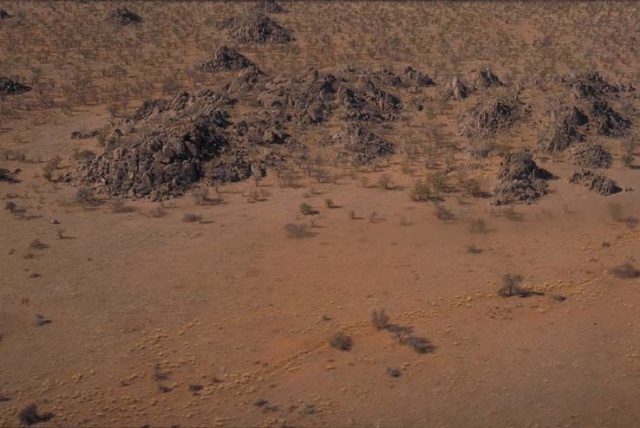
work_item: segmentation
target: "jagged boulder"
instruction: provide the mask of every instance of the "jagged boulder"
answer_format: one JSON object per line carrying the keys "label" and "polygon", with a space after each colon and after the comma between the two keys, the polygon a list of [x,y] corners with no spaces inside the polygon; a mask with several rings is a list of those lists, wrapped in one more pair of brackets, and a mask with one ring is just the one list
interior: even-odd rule
{"label": "jagged boulder", "polygon": [[215,53],[212,57],[201,61],[196,64],[196,69],[204,72],[235,71],[251,67],[255,67],[259,71],[256,65],[239,52],[223,44]]}
{"label": "jagged boulder", "polygon": [[292,32],[270,18],[260,13],[255,13],[239,18],[227,18],[221,23],[220,27],[227,30],[230,37],[239,44],[262,43],[276,43],[281,44],[291,42],[295,40]]}

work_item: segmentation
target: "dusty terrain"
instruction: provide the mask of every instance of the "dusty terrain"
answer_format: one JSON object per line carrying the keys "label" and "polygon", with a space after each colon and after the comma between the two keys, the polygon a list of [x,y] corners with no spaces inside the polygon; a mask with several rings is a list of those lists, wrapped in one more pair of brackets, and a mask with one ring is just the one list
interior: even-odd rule
{"label": "dusty terrain", "polygon": [[[29,86],[30,91],[0,96],[0,337],[0,426],[274,426],[608,426],[634,426],[640,418],[640,272],[640,189],[637,37],[639,5],[619,2],[520,4],[468,2],[281,2],[286,13],[265,12],[294,36],[287,42],[242,43],[251,32],[228,30],[230,16],[243,16],[255,3],[213,2],[4,2],[0,6],[12,16],[0,19],[0,75]],[[224,107],[232,125],[208,127],[229,139],[235,176],[203,172],[224,156],[190,158],[199,174],[166,187],[129,170],[131,180],[95,172],[128,156],[127,144],[146,144],[146,129],[182,132],[193,124],[171,109],[134,120],[144,99],[175,99],[182,89],[193,93],[205,88],[223,92],[238,103]],[[322,100],[322,120],[295,106],[264,105],[263,97],[285,89],[299,100],[311,67],[339,78],[356,95]],[[195,70],[225,44],[238,50],[264,73],[253,88],[234,89],[243,61],[213,73]],[[241,141],[235,125],[264,113],[270,130],[281,126],[293,136],[282,145]],[[348,144],[350,123],[359,124],[392,144],[394,153],[359,151]],[[471,87],[470,71],[490,67],[503,85],[476,89],[466,99],[455,99],[454,75]],[[536,171],[519,180],[501,179],[509,155],[525,152],[553,178]],[[620,190],[604,196],[599,182],[571,183],[569,177],[585,168],[613,180]],[[403,325],[432,345],[423,354],[408,346],[409,338],[392,332]],[[374,80],[382,67],[414,83],[397,87]],[[512,115],[489,109],[484,117],[476,109],[495,106],[495,100],[515,100]],[[575,107],[589,117],[589,123],[572,125],[565,113]],[[392,325],[375,328],[372,311],[385,310]],[[351,349],[341,350],[331,344],[337,332],[351,339]],[[600,144],[595,161],[575,151],[586,145]],[[432,78],[436,85],[418,85],[408,66]],[[274,166],[266,161],[277,153],[297,160]],[[138,23],[127,14],[112,13],[124,5],[142,18]],[[504,275],[521,276],[506,293]],[[362,94],[367,101],[357,108],[348,103]],[[583,77],[596,69],[604,81]],[[603,101],[616,113],[599,114]],[[367,104],[370,94],[390,94]],[[397,109],[390,100],[395,93],[403,104]],[[304,75],[285,84],[276,79]],[[353,122],[352,112],[368,114]]]}

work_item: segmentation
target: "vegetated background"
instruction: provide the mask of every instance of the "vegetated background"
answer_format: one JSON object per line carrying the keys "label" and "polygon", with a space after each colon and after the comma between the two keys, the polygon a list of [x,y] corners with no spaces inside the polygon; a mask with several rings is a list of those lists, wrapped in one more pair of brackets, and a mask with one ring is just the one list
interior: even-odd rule
{"label": "vegetated background", "polygon": [[[242,52],[268,73],[300,72],[312,67],[320,69],[345,64],[388,68],[402,62],[426,70],[438,81],[479,65],[489,65],[508,84],[518,84],[532,79],[602,68],[615,80],[639,81],[640,73],[637,65],[640,6],[629,2],[344,2],[305,1],[283,3],[290,12],[277,15],[277,21],[294,32],[295,43],[280,45],[267,44],[243,46]],[[217,26],[224,17],[244,14],[255,5],[250,2],[131,2],[25,1],[0,4],[14,14],[14,18],[0,22],[0,75],[15,76],[35,89],[28,97],[3,100],[0,105],[1,115],[6,116],[22,110],[55,106],[70,109],[83,104],[112,104],[126,110],[136,101],[155,95],[172,95],[180,89],[189,90],[216,84],[221,77],[195,72],[192,66],[195,61],[213,52],[222,44],[233,44]],[[128,7],[144,18],[140,25],[118,26],[104,19],[114,7]]]}

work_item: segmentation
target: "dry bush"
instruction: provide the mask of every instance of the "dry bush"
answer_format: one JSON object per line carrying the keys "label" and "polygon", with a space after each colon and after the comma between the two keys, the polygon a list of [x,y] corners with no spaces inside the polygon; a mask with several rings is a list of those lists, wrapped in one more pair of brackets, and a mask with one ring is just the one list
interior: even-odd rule
{"label": "dry bush", "polygon": [[30,426],[42,422],[46,422],[50,420],[54,417],[54,414],[49,412],[41,413],[43,414],[38,413],[38,407],[36,404],[32,403],[23,408],[18,414],[18,419],[22,425]]}
{"label": "dry bush", "polygon": [[115,213],[130,213],[135,211],[135,208],[127,205],[125,200],[123,199],[116,199],[112,204],[112,212]]}
{"label": "dry bush", "polygon": [[486,233],[489,231],[485,220],[480,218],[476,219],[472,219],[470,222],[470,226],[469,229],[471,233]]}
{"label": "dry bush", "polygon": [[635,268],[634,266],[629,263],[626,263],[619,266],[613,267],[615,268],[610,269],[610,273],[618,278],[627,279],[640,277],[640,271]]}
{"label": "dry bush", "polygon": [[373,325],[377,330],[381,330],[386,329],[389,325],[389,317],[385,313],[384,309],[377,310],[373,309],[371,316],[371,321]]}
{"label": "dry bush", "polygon": [[311,236],[311,235],[306,224],[301,224],[289,223],[284,226],[284,228],[289,238],[299,239]]}
{"label": "dry bush", "polygon": [[446,223],[451,221],[454,220],[455,216],[452,211],[448,209],[443,205],[436,201],[432,204],[434,205],[434,211],[437,218],[442,221]]}
{"label": "dry bush", "polygon": [[318,211],[313,208],[312,206],[307,203],[302,203],[299,205],[299,209],[302,214],[306,216],[309,215],[313,215],[318,214]]}
{"label": "dry bush", "polygon": [[185,213],[182,219],[183,222],[187,222],[191,223],[196,222],[200,222],[202,219],[202,217],[203,216],[192,213]]}
{"label": "dry bush", "polygon": [[380,188],[385,190],[389,190],[392,189],[392,180],[390,175],[388,174],[382,174],[378,179],[377,183]]}
{"label": "dry bush", "polygon": [[434,351],[435,347],[429,339],[423,337],[409,336],[405,339],[404,343],[412,347],[416,352],[421,353],[430,353]]}
{"label": "dry bush", "polygon": [[92,190],[88,188],[84,187],[81,187],[77,189],[75,196],[76,201],[82,203],[86,203],[95,201],[94,195]]}
{"label": "dry bush", "polygon": [[41,239],[35,239],[29,244],[29,248],[31,249],[38,250],[43,250],[49,248],[49,245],[46,244],[41,241],[39,240]]}
{"label": "dry bush", "polygon": [[426,202],[433,199],[433,196],[429,187],[424,181],[418,180],[414,184],[412,190],[411,188],[410,197],[412,201],[419,202]]}
{"label": "dry bush", "polygon": [[21,207],[13,201],[6,202],[4,210],[8,210],[14,217],[22,219],[25,216],[26,210],[25,208]]}
{"label": "dry bush", "polygon": [[523,298],[532,296],[533,295],[544,295],[544,293],[535,291],[527,290],[521,287],[522,278],[520,275],[506,274],[503,277],[502,284],[498,291],[498,295],[502,297],[511,297],[515,296]]}
{"label": "dry bush", "polygon": [[56,156],[48,161],[43,168],[43,175],[45,179],[49,181],[53,181],[53,175],[59,166],[60,163],[62,159],[58,156]]}
{"label": "dry bush", "polygon": [[338,332],[331,337],[329,341],[330,346],[341,351],[350,351],[353,346],[353,341],[351,337],[346,335],[342,332]]}

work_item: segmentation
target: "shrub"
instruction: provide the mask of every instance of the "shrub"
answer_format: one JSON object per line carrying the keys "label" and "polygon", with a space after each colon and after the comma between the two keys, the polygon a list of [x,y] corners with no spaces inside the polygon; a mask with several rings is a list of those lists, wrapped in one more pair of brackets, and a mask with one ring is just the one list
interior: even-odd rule
{"label": "shrub", "polygon": [[193,191],[192,195],[196,204],[199,205],[204,205],[210,203],[209,194],[209,192],[207,188],[201,188],[203,189],[198,189]]}
{"label": "shrub", "polygon": [[329,342],[332,347],[341,351],[350,351],[353,346],[353,342],[352,338],[348,336],[341,332],[338,332],[330,338]]}
{"label": "shrub", "polygon": [[418,202],[425,202],[430,200],[432,196],[429,188],[426,183],[418,179],[414,184],[413,188],[411,189],[410,196],[413,201]]}
{"label": "shrub", "polygon": [[475,244],[472,244],[467,246],[467,252],[471,254],[480,254],[484,251],[482,249],[477,247]]}
{"label": "shrub", "polygon": [[371,320],[374,327],[378,330],[382,330],[388,328],[389,324],[389,316],[385,314],[384,308],[380,310],[373,310],[371,316]]}
{"label": "shrub", "polygon": [[437,218],[445,223],[453,220],[454,216],[453,212],[444,207],[443,205],[437,202],[434,202],[435,213]]}
{"label": "shrub", "polygon": [[115,213],[127,213],[132,212],[136,209],[135,208],[127,206],[125,200],[123,199],[118,199],[113,202],[112,207],[112,212]]}
{"label": "shrub", "polygon": [[49,181],[53,181],[53,174],[58,167],[62,159],[58,156],[57,156],[52,159],[48,161],[45,165],[43,169],[43,177]]}
{"label": "shrub", "polygon": [[619,266],[610,269],[610,273],[619,278],[626,279],[632,278],[636,278],[640,277],[640,272],[634,266],[629,263],[626,263]]}
{"label": "shrub", "polygon": [[543,295],[544,293],[524,289],[519,285],[522,281],[522,277],[519,275],[505,274],[503,277],[502,284],[498,291],[498,295],[502,297],[510,297],[515,296],[523,298],[528,297],[534,295]]}
{"label": "shrub", "polygon": [[401,376],[401,370],[397,368],[393,367],[389,367],[386,369],[386,373],[391,377],[397,378]]}
{"label": "shrub", "polygon": [[391,189],[392,185],[392,181],[390,175],[388,174],[382,174],[378,179],[378,186],[383,189],[387,190]]}
{"label": "shrub", "polygon": [[288,236],[288,237],[292,238],[299,239],[310,236],[308,229],[306,224],[287,223],[284,228]]}
{"label": "shrub", "polygon": [[423,337],[409,336],[405,338],[404,343],[412,347],[416,352],[421,353],[430,353],[434,351],[435,347],[429,339]]}
{"label": "shrub", "polygon": [[470,232],[473,233],[487,233],[488,229],[486,223],[484,219],[472,219],[470,222]]}
{"label": "shrub", "polygon": [[36,239],[29,244],[29,248],[37,250],[43,250],[49,247],[48,245],[42,242],[38,239]]}
{"label": "shrub", "polygon": [[182,220],[184,222],[199,222],[202,220],[202,216],[200,215],[195,214],[191,213],[185,213]]}
{"label": "shrub", "polygon": [[84,187],[80,187],[76,192],[76,201],[83,203],[91,202],[94,201],[94,197],[93,192],[91,189]]}
{"label": "shrub", "polygon": [[316,212],[313,208],[312,206],[307,203],[301,203],[299,206],[300,212],[304,215],[311,215],[316,214]]}
{"label": "shrub", "polygon": [[448,181],[447,177],[445,173],[441,171],[433,173],[427,175],[427,181],[431,184],[432,188],[436,194],[448,190],[447,180]]}
{"label": "shrub", "polygon": [[47,412],[45,413],[39,414],[37,410],[38,409],[37,405],[32,403],[27,406],[20,411],[18,415],[18,418],[21,424],[29,426],[42,422],[48,421],[55,416],[51,413]]}
{"label": "shrub", "polygon": [[472,178],[461,181],[460,185],[464,192],[469,196],[474,197],[478,197],[482,195],[482,190],[479,181],[476,179]]}

